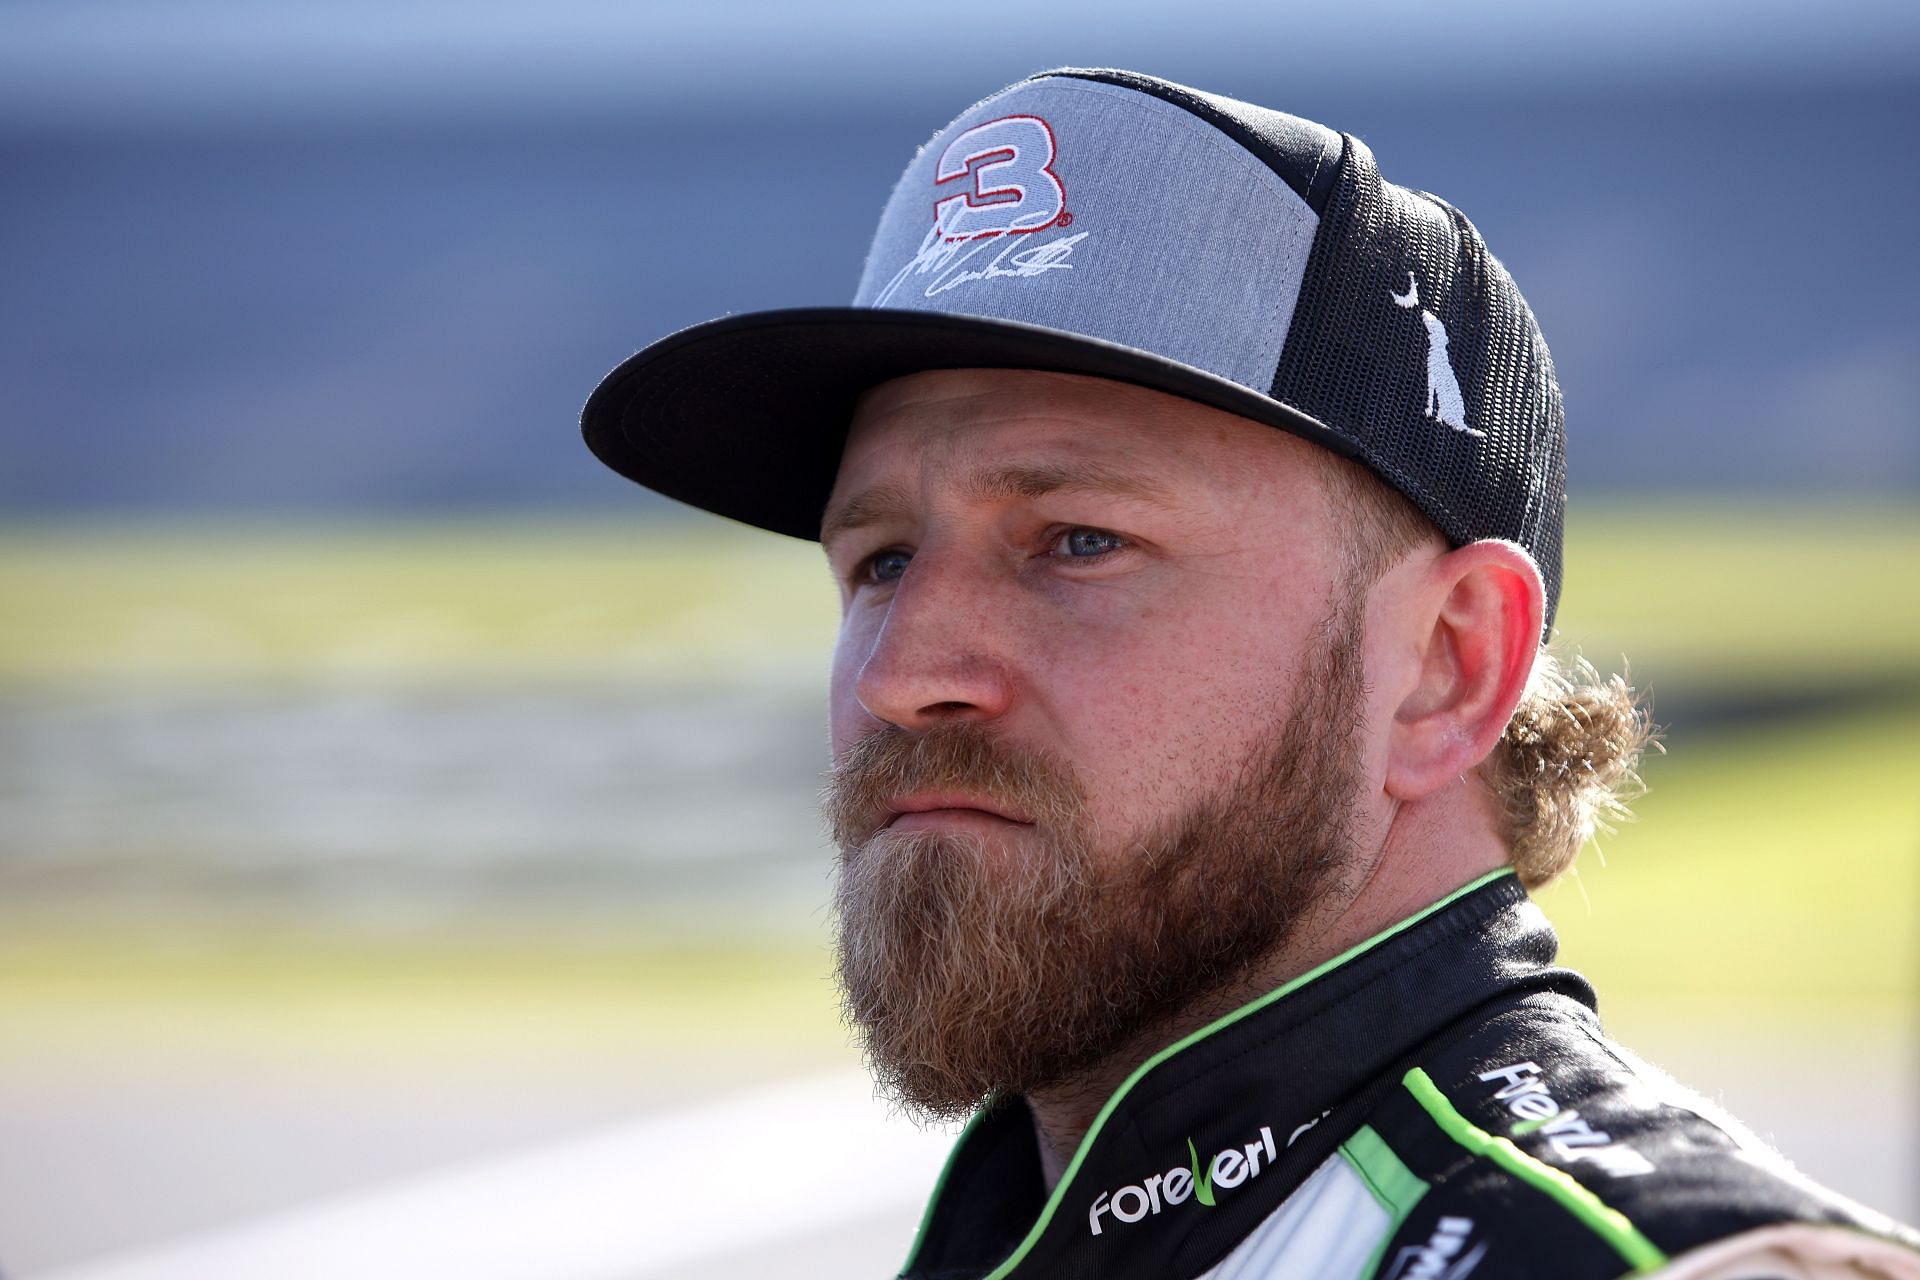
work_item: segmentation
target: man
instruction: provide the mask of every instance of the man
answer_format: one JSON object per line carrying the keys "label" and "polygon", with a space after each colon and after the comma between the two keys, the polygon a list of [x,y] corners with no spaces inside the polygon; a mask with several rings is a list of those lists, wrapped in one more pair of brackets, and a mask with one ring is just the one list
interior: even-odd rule
{"label": "man", "polygon": [[1437,199],[1382,182],[1365,145],[1313,123],[1132,73],[1060,71],[1029,79],[967,110],[912,161],[883,214],[854,308],[743,315],[669,337],[617,368],[588,401],[583,429],[598,456],[638,482],[710,510],[823,543],[843,597],[831,695],[841,981],[881,1082],[919,1113],[974,1116],[949,1164],[902,1274],[915,1277],[1920,1276],[1913,1234],[1802,1180],[1733,1124],[1602,1037],[1587,984],[1553,965],[1554,937],[1525,891],[1562,871],[1631,773],[1647,730],[1624,684],[1561,671],[1543,650],[1559,590],[1564,475],[1561,403],[1545,343],[1514,285],[1465,218]]}

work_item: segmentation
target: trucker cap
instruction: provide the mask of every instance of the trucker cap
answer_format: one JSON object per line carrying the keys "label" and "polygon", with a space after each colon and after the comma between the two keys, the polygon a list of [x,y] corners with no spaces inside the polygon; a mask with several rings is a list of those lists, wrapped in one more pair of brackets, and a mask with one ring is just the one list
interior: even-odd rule
{"label": "trucker cap", "polygon": [[1361,462],[1416,504],[1455,546],[1491,537],[1516,542],[1533,556],[1545,579],[1547,628],[1559,598],[1565,484],[1563,407],[1549,352],[1528,305],[1468,219],[1439,198],[1383,181],[1363,142],[1301,118],[1128,71],[1063,69],[1032,76],[970,107],[913,157],[883,210],[852,306],[755,312],[712,321],[662,339],[620,364],[590,395],[581,423],[589,448],[612,469],[657,492],[758,527],[816,539],[857,395],[888,379],[944,367],[1032,369],[1103,376],[1182,396],[1303,437]]}

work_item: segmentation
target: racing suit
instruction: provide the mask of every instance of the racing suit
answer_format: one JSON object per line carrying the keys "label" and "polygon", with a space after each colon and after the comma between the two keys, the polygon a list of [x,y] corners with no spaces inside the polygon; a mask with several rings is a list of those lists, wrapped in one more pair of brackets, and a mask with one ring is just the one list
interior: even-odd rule
{"label": "racing suit", "polygon": [[1045,1189],[1031,1114],[1019,1098],[1004,1099],[975,1116],[950,1157],[901,1274],[914,1280],[1118,1280],[1143,1279],[1490,1280],[1525,1277],[1876,1277],[1920,1278],[1920,1235],[1806,1180],[1737,1124],[1603,1037],[1587,981],[1554,963],[1558,940],[1510,871],[1495,873],[1153,1056],[1110,1097],[1057,1186]]}

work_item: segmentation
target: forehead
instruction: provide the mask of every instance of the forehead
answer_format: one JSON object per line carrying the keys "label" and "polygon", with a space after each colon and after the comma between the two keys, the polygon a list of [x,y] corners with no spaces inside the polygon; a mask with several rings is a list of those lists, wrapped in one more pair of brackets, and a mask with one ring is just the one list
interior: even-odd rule
{"label": "forehead", "polygon": [[1021,370],[940,370],[899,378],[866,392],[857,405],[826,516],[829,527],[872,486],[973,490],[981,496],[1016,496],[1065,489],[1095,489],[1170,505],[1203,506],[1240,501],[1260,491],[1275,498],[1314,479],[1316,447],[1276,429],[1167,394],[1099,378]]}

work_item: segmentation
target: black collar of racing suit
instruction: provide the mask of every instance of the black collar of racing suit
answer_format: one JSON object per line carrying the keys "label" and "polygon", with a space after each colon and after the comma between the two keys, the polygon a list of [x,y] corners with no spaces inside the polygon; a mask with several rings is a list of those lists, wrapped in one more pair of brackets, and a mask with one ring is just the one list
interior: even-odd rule
{"label": "black collar of racing suit", "polygon": [[1044,1189],[1031,1114],[1020,1098],[1003,1099],[976,1115],[956,1145],[929,1205],[902,1276],[917,1280],[1087,1277],[1108,1280],[1197,1274],[1232,1250],[1327,1158],[1422,1052],[1487,1006],[1539,991],[1556,991],[1593,1006],[1593,991],[1579,975],[1552,965],[1558,946],[1551,927],[1509,870],[1493,873],[1153,1056],[1109,1098],[1051,1196]]}

